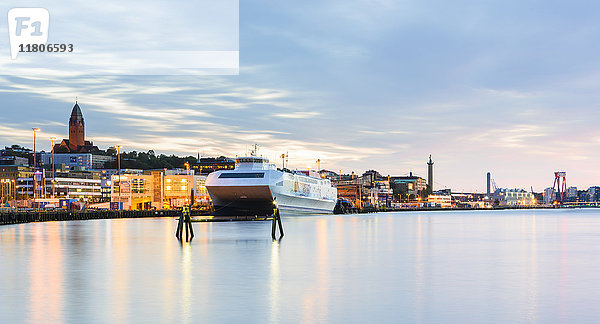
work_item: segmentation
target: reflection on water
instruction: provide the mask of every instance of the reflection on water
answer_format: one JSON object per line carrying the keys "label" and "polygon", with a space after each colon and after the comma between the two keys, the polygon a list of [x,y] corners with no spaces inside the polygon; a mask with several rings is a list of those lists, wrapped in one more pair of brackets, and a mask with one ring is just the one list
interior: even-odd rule
{"label": "reflection on water", "polygon": [[192,313],[192,259],[191,242],[180,242],[182,249],[182,259],[181,263],[182,273],[182,296],[181,294],[182,313],[180,318],[184,319],[184,322],[190,322]]}
{"label": "reflection on water", "polygon": [[61,223],[53,223],[48,226],[32,228],[34,235],[32,236],[31,249],[32,256],[29,263],[28,268],[22,270],[29,270],[28,276],[30,281],[29,287],[30,303],[30,311],[25,313],[29,317],[30,321],[39,323],[47,321],[58,322],[63,320],[61,312],[64,292],[63,287],[64,276],[62,262],[61,233]]}
{"label": "reflection on water", "polygon": [[600,299],[596,289],[600,276],[600,212],[593,210],[546,210],[542,211],[446,212],[383,213],[379,214],[285,218],[286,236],[280,241],[271,240],[269,222],[194,223],[196,238],[190,243],[181,243],[174,238],[176,222],[172,219],[133,219],[37,223],[0,227],[0,322],[172,322],[174,318],[184,322],[373,322],[598,322],[600,314],[596,307]]}
{"label": "reflection on water", "polygon": [[269,290],[270,290],[269,298],[270,306],[270,313],[269,322],[276,322],[280,317],[279,305],[280,301],[279,289],[280,287],[279,259],[280,240],[273,240],[271,249],[270,270],[269,274],[270,280]]}

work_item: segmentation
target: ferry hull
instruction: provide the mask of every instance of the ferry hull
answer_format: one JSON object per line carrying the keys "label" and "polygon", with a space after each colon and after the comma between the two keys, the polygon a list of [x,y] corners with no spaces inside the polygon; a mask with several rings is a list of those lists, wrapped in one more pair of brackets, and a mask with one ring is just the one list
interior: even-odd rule
{"label": "ferry hull", "polygon": [[271,215],[274,209],[273,198],[269,186],[215,186],[207,187],[214,207],[214,215],[219,216],[251,216],[256,215],[258,216]]}
{"label": "ferry hull", "polygon": [[282,216],[290,216],[308,214],[323,214],[332,213],[335,206],[335,201],[298,196],[287,195],[269,187],[267,184],[262,186],[207,186],[210,195],[214,206],[214,215],[219,216],[267,216],[272,215],[274,208],[274,201],[276,201]]}

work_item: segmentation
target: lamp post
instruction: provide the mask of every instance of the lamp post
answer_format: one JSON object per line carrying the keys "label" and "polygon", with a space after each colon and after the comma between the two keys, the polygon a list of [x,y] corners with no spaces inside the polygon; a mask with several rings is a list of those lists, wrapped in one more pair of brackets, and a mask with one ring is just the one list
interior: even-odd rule
{"label": "lamp post", "polygon": [[17,192],[16,187],[17,181],[13,179],[14,180],[10,180],[13,182],[13,206],[11,207],[15,208],[16,206],[16,194]]}
{"label": "lamp post", "polygon": [[[186,168],[186,177],[188,182],[186,186],[186,188],[190,188],[190,195],[187,195],[187,189],[186,192],[186,196],[190,197],[190,206],[194,204],[193,203],[191,193],[193,183],[193,179],[190,179],[190,166],[189,162],[186,161],[184,164]],[[186,200],[187,202],[187,199]]]}
{"label": "lamp post", "polygon": [[56,140],[55,136],[50,138],[52,150],[52,199],[56,198],[55,197],[55,158],[54,141]]}
{"label": "lamp post", "polygon": [[4,199],[4,184],[6,183],[5,179],[0,179],[0,192],[1,196],[0,203],[3,203]]}
{"label": "lamp post", "polygon": [[35,172],[37,167],[36,154],[36,138],[37,134],[40,130],[40,128],[32,128],[33,134],[33,172],[32,179],[33,187],[32,185],[33,195],[33,201],[35,204],[36,192],[36,185]]}
{"label": "lamp post", "polygon": [[285,170],[285,161],[288,156],[287,152],[283,154],[282,153],[280,157],[282,158],[282,170]]}
{"label": "lamp post", "polygon": [[123,209],[122,208],[121,203],[121,181],[120,162],[120,151],[122,147],[121,145],[116,145],[115,148],[117,149],[118,163],[118,170],[119,188],[118,196],[119,210]]}

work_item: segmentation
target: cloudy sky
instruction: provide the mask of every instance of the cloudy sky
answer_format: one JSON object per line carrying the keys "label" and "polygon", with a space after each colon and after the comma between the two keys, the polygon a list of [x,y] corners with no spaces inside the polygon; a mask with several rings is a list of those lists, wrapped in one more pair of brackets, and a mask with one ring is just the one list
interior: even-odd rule
{"label": "cloudy sky", "polygon": [[[291,168],[314,168],[320,158],[322,168],[347,172],[375,169],[386,175],[403,175],[411,172],[426,177],[426,160],[431,153],[435,163],[436,189],[445,187],[460,191],[485,191],[485,173],[490,171],[499,187],[543,189],[552,185],[554,171],[565,170],[569,184],[583,189],[600,183],[600,130],[597,125],[600,118],[600,5],[589,1],[418,1],[414,0],[278,1],[246,0],[239,3],[239,75],[213,76],[90,76],[19,77],[11,74],[0,76],[0,145],[31,145],[31,127],[41,127],[39,147],[49,149],[49,136],[67,137],[67,119],[77,95],[86,121],[87,138],[102,148],[121,143],[128,150],[147,150],[184,155],[242,155],[253,142],[261,145],[263,154],[280,164],[279,154],[288,151]],[[119,32],[107,23],[102,33]],[[87,20],[103,21],[89,11]]]}

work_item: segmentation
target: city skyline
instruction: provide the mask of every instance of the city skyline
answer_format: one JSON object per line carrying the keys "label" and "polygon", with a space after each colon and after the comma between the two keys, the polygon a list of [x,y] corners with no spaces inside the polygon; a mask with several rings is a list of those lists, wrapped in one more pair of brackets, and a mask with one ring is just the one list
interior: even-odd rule
{"label": "city skyline", "polygon": [[240,2],[240,75],[195,77],[130,77],[120,76],[33,78],[0,75],[0,96],[3,106],[0,122],[0,145],[32,146],[31,127],[41,127],[37,144],[39,149],[50,150],[49,137],[65,138],[68,115],[77,95],[86,117],[86,136],[101,148],[122,144],[127,151],[152,149],[166,154],[235,156],[256,142],[261,146],[263,154],[277,164],[280,153],[289,152],[291,167],[315,166],[319,158],[323,169],[362,172],[372,168],[386,175],[417,174],[425,178],[429,153],[435,163],[435,189],[485,192],[485,175],[489,171],[499,187],[534,189],[537,193],[552,185],[555,171],[566,171],[568,185],[586,188],[600,183],[600,172],[595,167],[600,159],[600,132],[595,128],[598,82],[595,76],[600,65],[597,46],[591,40],[600,32],[595,25],[599,5],[580,2],[540,5],[520,2],[478,4],[434,2],[429,3],[380,1],[375,5],[364,0],[344,3],[276,4],[263,1]]}

